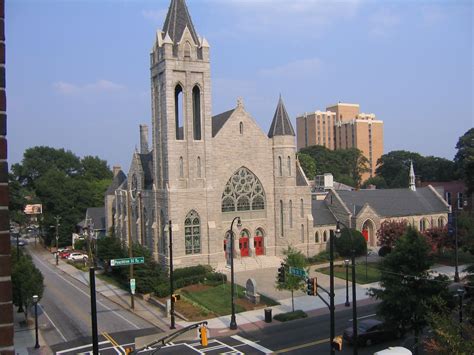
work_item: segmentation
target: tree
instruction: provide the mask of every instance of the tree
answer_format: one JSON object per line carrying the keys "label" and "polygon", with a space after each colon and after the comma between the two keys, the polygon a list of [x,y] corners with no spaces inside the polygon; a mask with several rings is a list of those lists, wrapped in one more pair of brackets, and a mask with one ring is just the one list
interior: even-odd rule
{"label": "tree", "polygon": [[456,224],[459,244],[463,250],[467,251],[474,255],[474,215],[468,212],[463,211],[456,215],[456,220],[457,218]]}
{"label": "tree", "polygon": [[[288,270],[286,270],[286,278],[284,283],[279,283],[277,277],[276,284],[276,288],[279,290],[287,290],[291,291],[292,305],[292,311],[295,312],[294,305],[294,291],[299,290],[304,290],[306,284],[304,279],[300,277],[288,274]],[[307,263],[305,256],[302,253],[291,246],[289,246],[284,252],[285,257],[283,262],[289,267],[294,267],[304,269],[308,272]]]}
{"label": "tree", "polygon": [[298,159],[301,166],[307,178],[311,180],[315,178],[316,172],[316,166],[315,162],[313,158],[307,154],[303,153],[298,153]]}
{"label": "tree", "polygon": [[381,301],[377,309],[377,313],[403,333],[406,329],[412,329],[415,336],[415,343],[419,342],[419,334],[428,322],[428,311],[433,309],[434,305],[433,297],[437,295],[445,300],[452,299],[447,290],[448,279],[444,276],[431,277],[429,272],[432,262],[430,255],[430,247],[424,237],[413,228],[409,227],[404,235],[396,241],[393,251],[382,260],[380,267],[381,273],[380,288],[368,290],[370,294]]}
{"label": "tree", "polygon": [[43,280],[43,276],[33,263],[31,257],[28,255],[20,255],[18,262],[15,255],[12,255],[12,271],[13,301],[15,305],[19,306],[21,301],[26,320],[28,317],[28,311],[33,303],[33,296],[37,295],[39,300],[42,298],[44,287]]}
{"label": "tree", "polygon": [[431,248],[432,253],[438,253],[442,252],[446,248],[452,249],[454,245],[453,244],[453,239],[448,234],[447,227],[439,228],[441,227],[433,227],[422,232],[423,236],[427,239],[427,241]]}
{"label": "tree", "polygon": [[365,239],[363,235],[358,231],[354,229],[349,229],[345,228],[341,230],[341,235],[339,238],[335,238],[335,248],[338,254],[345,257],[348,257],[352,255],[352,250],[354,250],[356,256],[365,255],[367,252],[367,244]]}
{"label": "tree", "polygon": [[343,169],[343,174],[349,176],[356,183],[352,186],[359,187],[361,184],[362,174],[370,172],[369,163],[368,159],[363,155],[362,151],[356,148],[351,148],[349,149],[339,149],[334,151],[337,157],[342,161],[346,163]]}
{"label": "tree", "polygon": [[474,128],[470,128],[464,135],[460,137],[456,146],[457,152],[455,156],[454,160],[456,164],[460,175],[466,183],[469,195],[474,192]]}
{"label": "tree", "polygon": [[109,180],[113,178],[113,174],[105,160],[103,160],[96,156],[95,157],[91,156],[86,156],[81,159],[82,171],[82,175],[87,178],[91,180]]}
{"label": "tree", "polygon": [[362,188],[368,188],[369,185],[373,185],[376,186],[377,189],[385,189],[387,188],[387,184],[385,180],[382,176],[373,176],[375,177],[371,177],[364,181],[363,185],[362,183]]}
{"label": "tree", "polygon": [[383,246],[387,247],[391,250],[393,247],[395,242],[406,232],[407,226],[407,222],[404,220],[400,221],[394,220],[386,220],[381,223],[381,227],[377,230],[376,235],[377,235],[378,245],[383,247]]}

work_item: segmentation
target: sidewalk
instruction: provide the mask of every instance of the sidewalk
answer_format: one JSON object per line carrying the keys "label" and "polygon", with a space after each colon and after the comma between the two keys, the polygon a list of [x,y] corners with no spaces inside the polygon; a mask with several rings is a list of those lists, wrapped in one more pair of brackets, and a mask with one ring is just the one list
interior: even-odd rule
{"label": "sidewalk", "polygon": [[38,335],[38,342],[41,348],[35,349],[36,340],[35,335],[34,310],[29,313],[29,317],[28,326],[25,321],[24,313],[18,313],[15,305],[14,308],[14,342],[15,354],[19,355],[40,354],[51,354],[52,352],[42,337],[40,329]]}

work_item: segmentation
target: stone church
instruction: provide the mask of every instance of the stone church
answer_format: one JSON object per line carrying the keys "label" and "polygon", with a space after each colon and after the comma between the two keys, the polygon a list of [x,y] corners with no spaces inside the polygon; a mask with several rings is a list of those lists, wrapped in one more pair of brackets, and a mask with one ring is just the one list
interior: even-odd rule
{"label": "stone church", "polygon": [[[329,230],[335,228],[336,214],[350,224],[351,212],[344,208],[338,194],[328,194],[331,203],[314,199],[310,184],[297,160],[295,133],[282,98],[277,101],[272,123],[268,133],[264,132],[246,110],[243,101],[239,99],[234,109],[212,116],[210,46],[205,38],[197,35],[184,0],[172,0],[162,30],[157,32],[150,56],[152,113],[151,133],[152,145],[148,144],[148,126],[140,124],[140,149],[134,152],[127,176],[118,168],[114,170],[114,179],[105,196],[107,230],[127,242],[134,241],[147,246],[152,252],[156,260],[163,264],[169,264],[169,234],[172,233],[174,265],[179,266],[207,264],[220,268],[225,267],[230,252],[228,232],[235,217],[241,217],[241,226],[233,224],[235,261],[244,269],[277,265],[284,250],[290,245],[311,256],[325,249]],[[448,212],[433,193],[436,207],[428,211],[438,217]],[[341,213],[330,212],[333,197],[337,208]],[[372,233],[380,222],[374,222]]]}

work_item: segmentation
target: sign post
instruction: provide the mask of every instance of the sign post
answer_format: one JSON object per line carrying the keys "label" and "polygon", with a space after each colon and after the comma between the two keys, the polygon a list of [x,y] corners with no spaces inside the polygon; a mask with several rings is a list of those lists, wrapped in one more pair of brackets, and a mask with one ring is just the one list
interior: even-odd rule
{"label": "sign post", "polygon": [[115,266],[126,266],[136,264],[143,264],[144,262],[144,257],[133,257],[129,258],[117,259],[112,259],[110,260],[110,264],[112,267]]}

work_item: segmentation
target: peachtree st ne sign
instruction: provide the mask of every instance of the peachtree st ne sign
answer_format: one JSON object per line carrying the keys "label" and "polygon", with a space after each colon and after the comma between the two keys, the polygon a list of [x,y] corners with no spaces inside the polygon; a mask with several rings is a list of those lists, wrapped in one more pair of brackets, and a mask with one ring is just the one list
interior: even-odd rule
{"label": "peachtree st ne sign", "polygon": [[112,267],[115,266],[122,266],[134,264],[143,264],[144,262],[144,257],[131,257],[133,258],[114,259],[110,260],[110,264]]}

